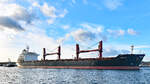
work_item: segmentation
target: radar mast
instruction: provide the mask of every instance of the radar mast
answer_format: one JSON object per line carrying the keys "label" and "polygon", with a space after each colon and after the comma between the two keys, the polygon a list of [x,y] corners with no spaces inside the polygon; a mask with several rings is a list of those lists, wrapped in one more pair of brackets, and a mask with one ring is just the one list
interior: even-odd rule
{"label": "radar mast", "polygon": [[29,46],[27,44],[26,49],[28,53],[29,51]]}
{"label": "radar mast", "polygon": [[133,54],[134,46],[133,44],[131,47],[131,54]]}

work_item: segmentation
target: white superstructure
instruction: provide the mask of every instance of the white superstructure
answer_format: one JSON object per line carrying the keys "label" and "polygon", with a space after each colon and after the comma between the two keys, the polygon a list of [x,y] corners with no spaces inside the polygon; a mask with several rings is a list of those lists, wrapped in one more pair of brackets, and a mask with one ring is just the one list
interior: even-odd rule
{"label": "white superstructure", "polygon": [[20,55],[18,59],[18,61],[33,61],[38,60],[38,56],[39,56],[37,53],[33,52],[29,52],[29,47],[27,45],[27,49],[24,49]]}

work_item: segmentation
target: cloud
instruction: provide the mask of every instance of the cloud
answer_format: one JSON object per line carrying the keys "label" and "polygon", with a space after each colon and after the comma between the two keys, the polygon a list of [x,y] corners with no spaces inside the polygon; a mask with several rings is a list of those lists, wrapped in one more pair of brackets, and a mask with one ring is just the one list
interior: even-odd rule
{"label": "cloud", "polygon": [[44,15],[44,16],[48,17],[47,23],[48,21],[49,24],[53,24],[56,19],[59,18],[64,18],[65,16],[68,12],[68,11],[69,10],[65,9],[62,11],[61,11],[57,9],[53,6],[52,5],[48,5],[46,2],[42,5],[40,5],[36,2],[33,2],[32,6],[34,7],[38,7],[40,10]]}
{"label": "cloud", "polygon": [[55,13],[56,12],[56,8],[52,6],[48,6],[48,4],[46,3],[44,3],[43,6],[40,7],[40,9],[45,16],[48,16],[52,18],[56,18],[57,17]]}
{"label": "cloud", "polygon": [[128,50],[124,50],[126,49],[119,50],[110,48],[106,49],[105,47],[103,54],[103,55],[107,57],[108,56],[116,56],[120,54],[129,54],[131,52]]}
{"label": "cloud", "polygon": [[137,32],[134,30],[130,28],[131,29],[125,30],[121,29],[117,30],[107,29],[107,32],[111,35],[116,37],[125,35],[126,33],[130,35],[137,35]]}
{"label": "cloud", "polygon": [[68,25],[63,25],[62,28],[65,29],[69,29],[71,27]]}
{"label": "cloud", "polygon": [[28,24],[30,24],[35,18],[36,20],[36,15],[27,11],[27,10],[23,8],[21,9],[16,9],[17,13],[16,11],[12,17],[16,20],[19,21],[23,21],[27,23]]}
{"label": "cloud", "polygon": [[55,20],[55,18],[51,18],[53,19],[49,19],[47,20],[48,24],[53,24]]}
{"label": "cloud", "polygon": [[68,12],[67,8],[66,10],[65,8],[64,11],[58,16],[62,18],[68,13]]}
{"label": "cloud", "polygon": [[102,33],[104,28],[104,26],[100,25],[92,24],[88,23],[85,23],[81,24],[82,27],[94,33]]}
{"label": "cloud", "polygon": [[103,55],[106,56],[114,56],[118,54],[120,52],[118,51],[117,50],[108,48],[109,49],[104,49],[104,51]]}
{"label": "cloud", "polygon": [[132,29],[129,29],[127,30],[128,34],[133,35],[137,35],[137,32],[136,31]]}
{"label": "cloud", "polygon": [[0,17],[0,28],[6,28],[18,30],[24,30],[16,21],[8,17]]}
{"label": "cloud", "polygon": [[[63,37],[59,39],[59,42],[69,41],[68,39],[72,40],[70,41],[74,40],[77,42],[79,42],[83,44],[87,43],[85,44],[90,43],[90,44],[95,41],[96,41],[96,42],[101,40],[106,41],[107,41],[107,37],[104,33],[103,35],[103,31],[104,27],[101,25],[94,24],[88,23],[82,23],[84,24],[80,24],[79,27],[73,27],[76,29],[71,30],[72,31],[68,33]],[[67,25],[62,26],[64,27],[68,27],[66,28],[70,27],[70,29],[72,28],[71,27]],[[73,39],[70,38],[74,37],[73,38]]]}
{"label": "cloud", "polygon": [[129,54],[131,52],[128,50],[122,49],[121,52],[121,54]]}
{"label": "cloud", "polygon": [[115,45],[115,47],[111,45],[106,45],[108,46],[104,47],[103,51],[103,55],[106,57],[112,56],[116,56],[120,54],[129,54],[130,52],[128,49],[122,48],[122,45],[117,45],[117,48]]}
{"label": "cloud", "polygon": [[19,24],[20,21],[24,22],[28,24],[32,22],[31,21],[35,19],[35,15],[34,17],[33,13],[28,12],[27,9],[26,9],[23,7],[14,3],[7,2],[3,3],[5,2],[1,3],[0,4],[0,20],[1,18],[0,22],[1,28],[5,29],[6,28],[18,30],[24,30],[21,26],[20,22]]}
{"label": "cloud", "polygon": [[117,9],[118,7],[123,5],[122,0],[105,0],[104,3],[104,4],[108,9],[113,10]]}
{"label": "cloud", "polygon": [[115,36],[123,36],[125,33],[125,31],[121,29],[117,30],[107,29],[107,32],[112,35]]}
{"label": "cloud", "polygon": [[83,30],[84,29],[79,29],[74,32],[72,32],[72,35],[76,41],[83,42],[85,42],[93,40],[96,38],[95,34],[89,31]]}
{"label": "cloud", "polygon": [[134,48],[139,49],[146,49],[150,48],[150,45],[137,45],[139,46],[134,46]]}
{"label": "cloud", "polygon": [[19,20],[24,21],[28,23],[30,23],[34,18],[35,20],[35,15],[34,14],[29,12],[30,11],[26,11],[28,10],[23,7],[19,5],[12,3],[0,3],[0,16],[7,16],[12,18],[16,20],[17,20],[21,21]]}

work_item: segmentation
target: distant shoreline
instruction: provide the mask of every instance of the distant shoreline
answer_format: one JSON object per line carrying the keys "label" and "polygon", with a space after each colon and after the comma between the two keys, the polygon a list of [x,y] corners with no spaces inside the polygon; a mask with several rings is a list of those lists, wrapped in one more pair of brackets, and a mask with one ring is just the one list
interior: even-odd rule
{"label": "distant shoreline", "polygon": [[140,66],[145,67],[150,67],[150,62],[142,62],[140,65]]}

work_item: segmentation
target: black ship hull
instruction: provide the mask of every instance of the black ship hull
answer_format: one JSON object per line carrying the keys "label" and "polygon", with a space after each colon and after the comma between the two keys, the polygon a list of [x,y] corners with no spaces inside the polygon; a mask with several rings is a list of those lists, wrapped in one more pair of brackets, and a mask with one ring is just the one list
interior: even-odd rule
{"label": "black ship hull", "polygon": [[145,55],[143,54],[125,54],[121,55],[116,56],[118,57],[104,58],[101,59],[97,58],[91,58],[87,59],[89,58],[83,59],[69,59],[53,60],[49,60],[33,61],[18,61],[18,63],[20,66],[21,67],[33,67],[37,68],[35,67],[48,68],[67,68],[84,69],[139,69],[139,64],[140,64],[142,60]]}

